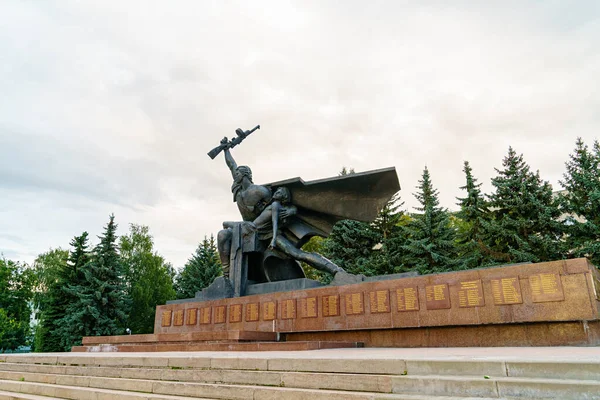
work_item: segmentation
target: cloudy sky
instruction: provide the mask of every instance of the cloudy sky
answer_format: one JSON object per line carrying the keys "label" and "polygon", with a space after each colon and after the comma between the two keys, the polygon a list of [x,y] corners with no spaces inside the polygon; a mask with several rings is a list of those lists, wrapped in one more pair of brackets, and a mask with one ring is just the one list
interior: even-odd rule
{"label": "cloudy sky", "polygon": [[416,205],[412,194],[426,164],[444,205],[453,210],[463,182],[462,163],[468,159],[486,191],[510,144],[556,189],[577,136],[590,145],[600,134],[600,2],[596,1],[287,1],[61,1],[5,0],[0,2],[0,251],[7,258],[29,262],[51,247],[67,247],[69,239],[87,229],[95,239],[113,212],[123,234],[131,223],[149,225],[159,252],[180,268],[205,235],[217,232],[222,222],[239,216],[230,194],[230,176],[221,156],[213,161],[205,153],[239,127],[248,129],[259,123],[262,127],[232,152],[239,164],[251,165],[257,184],[298,176],[308,180],[334,176],[344,165],[360,171],[396,166],[407,210]]}

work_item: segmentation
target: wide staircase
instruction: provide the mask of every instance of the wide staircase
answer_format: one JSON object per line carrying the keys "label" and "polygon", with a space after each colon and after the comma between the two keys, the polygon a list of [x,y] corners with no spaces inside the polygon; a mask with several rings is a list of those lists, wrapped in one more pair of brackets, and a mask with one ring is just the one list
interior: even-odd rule
{"label": "wide staircase", "polygon": [[0,400],[15,399],[149,400],[236,399],[268,400],[277,399],[343,400],[384,399],[512,399],[600,399],[600,352],[598,348],[562,348],[417,349],[332,349],[307,351],[253,352],[84,353],[0,355]]}

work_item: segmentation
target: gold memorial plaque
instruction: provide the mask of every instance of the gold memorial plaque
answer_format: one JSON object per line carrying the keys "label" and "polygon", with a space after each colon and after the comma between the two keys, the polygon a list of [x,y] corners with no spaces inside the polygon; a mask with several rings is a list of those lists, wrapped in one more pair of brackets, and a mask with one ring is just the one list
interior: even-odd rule
{"label": "gold memorial plaque", "polygon": [[227,314],[226,310],[227,310],[225,305],[221,305],[223,306],[218,306],[214,307],[214,323],[216,324],[225,323],[226,321],[226,314]]}
{"label": "gold memorial plaque", "polygon": [[371,313],[383,313],[390,312],[389,295],[389,290],[379,290],[377,291],[369,293],[370,301],[370,309]]}
{"label": "gold memorial plaque", "polygon": [[197,313],[198,309],[196,308],[186,309],[186,325],[196,325],[197,321]]}
{"label": "gold memorial plaque", "polygon": [[300,317],[303,318],[312,318],[317,317],[317,298],[315,297],[310,297],[308,298],[303,298],[300,300],[301,304],[301,313]]}
{"label": "gold memorial plaque", "polygon": [[494,279],[490,280],[495,305],[505,305],[522,303],[522,298],[520,285],[518,277],[509,277],[511,278]]}
{"label": "gold memorial plaque", "polygon": [[322,314],[324,317],[335,316],[339,316],[340,312],[339,307],[339,295],[330,295],[328,296],[322,296],[321,300],[322,306]]}
{"label": "gold memorial plaque", "polygon": [[260,320],[259,319],[259,303],[248,303],[250,304],[246,304],[246,322],[251,322]]}
{"label": "gold memorial plaque", "polygon": [[281,313],[281,318],[284,319],[292,319],[296,318],[296,300],[294,299],[288,299],[286,300],[280,301]]}
{"label": "gold memorial plaque", "polygon": [[363,292],[359,292],[357,293],[345,294],[345,309],[346,315],[356,315],[364,313],[364,301]]}
{"label": "gold memorial plaque", "polygon": [[436,284],[434,285],[429,285],[425,287],[426,293],[426,308],[429,310],[443,309],[447,309],[451,308],[449,293],[448,284]]}
{"label": "gold memorial plaque", "polygon": [[539,302],[564,301],[564,293],[561,280],[560,275],[551,273],[542,273],[540,274],[529,276],[529,282],[532,295],[532,302]]}
{"label": "gold memorial plaque", "polygon": [[411,287],[401,288],[396,289],[397,303],[397,312],[412,311],[418,311],[419,309],[418,290],[418,286]]}
{"label": "gold memorial plaque", "polygon": [[179,310],[175,311],[173,319],[173,325],[176,326],[182,326],[184,322],[184,310]]}
{"label": "gold memorial plaque", "polygon": [[200,324],[210,324],[211,322],[211,307],[204,307],[200,309]]}
{"label": "gold memorial plaque", "polygon": [[264,321],[273,320],[276,318],[276,304],[274,301],[271,301],[263,303],[263,319]]}
{"label": "gold memorial plaque", "polygon": [[240,304],[234,304],[229,306],[230,309],[229,314],[229,321],[230,323],[234,323],[241,322],[242,320],[242,305]]}
{"label": "gold memorial plaque", "polygon": [[171,326],[171,321],[172,311],[168,310],[170,311],[164,311],[162,312],[161,325],[163,327],[167,327]]}
{"label": "gold memorial plaque", "polygon": [[596,299],[599,300],[600,300],[600,280],[597,275],[592,274],[591,277],[592,281],[592,285],[594,289],[596,295]]}
{"label": "gold memorial plaque", "polygon": [[458,293],[459,301],[459,307],[463,308],[468,307],[479,307],[485,305],[481,280],[476,280],[460,282]]}

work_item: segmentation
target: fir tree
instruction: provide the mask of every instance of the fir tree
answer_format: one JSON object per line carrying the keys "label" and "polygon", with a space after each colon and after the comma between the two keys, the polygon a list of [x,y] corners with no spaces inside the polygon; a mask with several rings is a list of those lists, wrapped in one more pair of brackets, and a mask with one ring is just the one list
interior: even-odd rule
{"label": "fir tree", "polygon": [[379,237],[369,224],[362,222],[351,220],[342,220],[335,224],[330,235],[323,242],[323,255],[339,266],[345,269],[348,273],[357,274],[363,274],[369,276],[374,275],[377,273],[372,264],[372,257],[373,247],[379,243]]}
{"label": "fir tree", "polygon": [[467,269],[477,268],[485,264],[486,260],[486,250],[488,250],[484,243],[486,242],[483,229],[483,224],[489,217],[489,210],[485,199],[480,188],[482,184],[477,182],[477,179],[472,176],[472,169],[468,161],[464,161],[463,173],[465,173],[466,185],[459,188],[466,191],[466,197],[462,198],[457,198],[460,209],[456,216],[462,221],[457,230],[457,242],[459,249],[459,256],[464,268]]}
{"label": "fir tree", "polygon": [[491,221],[482,223],[488,239],[488,246],[490,250],[490,257],[497,262],[535,262],[546,261],[561,258],[558,243],[560,236],[560,227],[557,221],[559,214],[557,203],[553,198],[551,185],[540,178],[539,171],[534,174],[524,161],[522,155],[518,155],[510,146],[508,154],[503,160],[503,170],[495,169],[499,175],[492,179],[492,184],[495,188],[495,192],[489,196],[493,217]]}
{"label": "fir tree", "polygon": [[114,215],[111,215],[103,235],[99,236],[100,242],[94,249],[90,261],[81,267],[83,278],[82,283],[68,287],[67,291],[77,299],[69,305],[66,316],[61,321],[68,331],[67,340],[73,342],[64,344],[67,346],[80,343],[81,337],[86,336],[102,336],[119,334],[123,333],[128,309],[128,302],[125,295],[125,288],[120,260],[116,243],[117,238],[116,233],[117,226],[114,222]]}
{"label": "fir tree", "polygon": [[[71,347],[79,342],[82,335],[74,330],[72,326],[67,323],[71,320],[69,315],[71,307],[79,300],[77,294],[72,288],[80,288],[86,286],[86,278],[84,273],[84,269],[90,260],[90,253],[88,239],[88,232],[84,232],[79,236],[75,236],[70,243],[71,248],[64,268],[57,275],[57,285],[56,296],[60,298],[57,302],[60,311],[58,312],[55,320],[52,324],[51,335],[59,340],[58,349],[52,351],[70,351]],[[40,351],[51,351],[43,349],[48,345],[42,344]],[[56,346],[53,342],[51,345]]]}
{"label": "fir tree", "polygon": [[566,172],[563,176],[564,180],[560,182],[566,190],[561,199],[562,211],[567,215],[565,219],[566,230],[568,234],[566,241],[567,252],[573,257],[588,257],[596,266],[600,265],[600,143],[596,140],[591,151],[582,139],[577,138],[575,151],[569,156],[570,160],[566,162]]}
{"label": "fir tree", "polygon": [[400,208],[405,204],[400,201],[400,194],[396,193],[392,197],[385,205],[371,225],[374,230],[380,234],[383,241],[394,235],[399,229],[398,225],[404,213]]}
{"label": "fir tree", "polygon": [[455,238],[455,233],[450,225],[449,214],[447,210],[439,206],[438,191],[432,187],[429,170],[425,167],[422,178],[419,182],[418,192],[414,194],[421,206],[414,208],[423,213],[414,215],[414,219],[404,228],[408,237],[406,245],[402,247],[405,251],[404,264],[409,267],[418,270],[421,274],[441,272],[454,269],[458,264],[456,257]]}
{"label": "fir tree", "polygon": [[209,240],[206,236],[203,241],[199,245],[195,252],[185,265],[181,272],[177,275],[175,285],[177,299],[190,298],[194,297],[196,292],[210,285],[215,279],[222,274],[222,268],[213,235],[211,235]]}
{"label": "fir tree", "polygon": [[403,252],[402,248],[406,243],[406,236],[402,227],[405,215],[401,207],[405,204],[400,199],[400,194],[396,193],[385,205],[371,225],[371,227],[378,236],[380,246],[375,245],[372,260],[373,267],[377,275],[391,274],[402,270],[402,258]]}

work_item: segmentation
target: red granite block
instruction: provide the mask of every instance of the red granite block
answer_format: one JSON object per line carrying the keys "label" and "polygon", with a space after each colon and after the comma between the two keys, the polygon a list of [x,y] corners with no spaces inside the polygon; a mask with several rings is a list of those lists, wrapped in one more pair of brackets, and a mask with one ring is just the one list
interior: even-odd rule
{"label": "red granite block", "polygon": [[475,347],[480,346],[479,336],[477,330],[478,326],[469,327],[440,327],[428,328],[427,343],[427,347]]}
{"label": "red granite block", "polygon": [[477,335],[479,340],[479,346],[484,347],[496,347],[519,346],[527,346],[531,345],[527,334],[526,326],[522,324],[503,324],[501,325],[491,325],[477,326],[473,334]]}
{"label": "red granite block", "polygon": [[576,258],[578,259],[563,260],[565,272],[567,274],[585,273],[591,270],[594,266],[585,258]]}
{"label": "red granite block", "polygon": [[564,301],[541,302],[533,303],[531,295],[531,286],[527,279],[522,283],[523,296],[525,300],[524,304],[513,307],[514,322],[556,321],[590,320],[595,318],[592,303],[587,290],[581,290],[586,287],[586,278],[584,274],[572,274],[560,276],[564,295]]}

